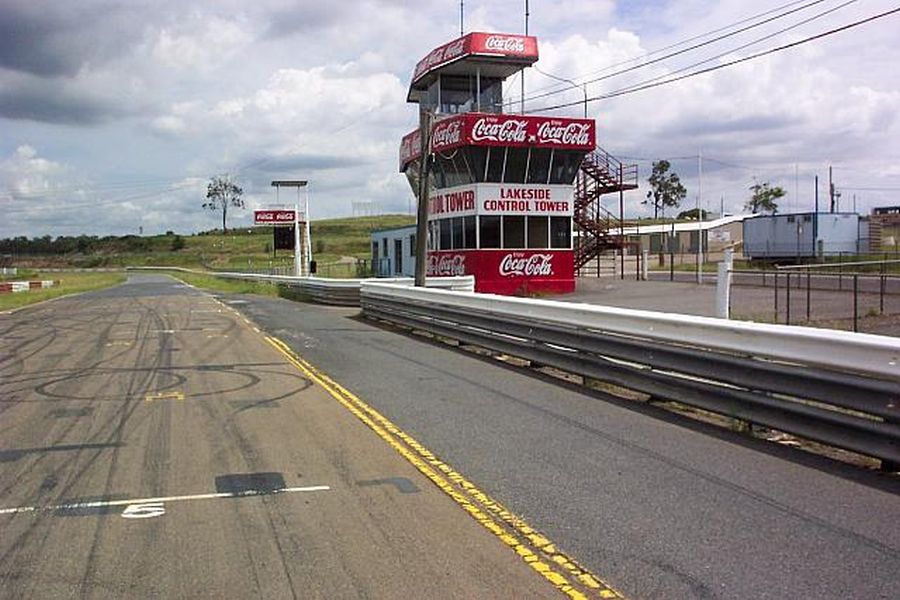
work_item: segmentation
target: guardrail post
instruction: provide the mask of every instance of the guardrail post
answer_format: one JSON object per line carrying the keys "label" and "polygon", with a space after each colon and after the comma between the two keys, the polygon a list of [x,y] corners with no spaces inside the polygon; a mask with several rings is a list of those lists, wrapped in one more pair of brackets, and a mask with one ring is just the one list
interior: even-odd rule
{"label": "guardrail post", "polygon": [[716,296],[716,314],[718,318],[730,319],[730,291],[732,280],[733,251],[730,249],[726,249],[723,261],[718,264]]}

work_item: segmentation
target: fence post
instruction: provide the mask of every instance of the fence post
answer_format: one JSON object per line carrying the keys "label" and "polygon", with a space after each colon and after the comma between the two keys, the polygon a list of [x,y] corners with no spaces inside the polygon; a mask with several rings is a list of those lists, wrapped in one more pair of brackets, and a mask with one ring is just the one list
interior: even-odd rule
{"label": "fence post", "polygon": [[791,314],[791,274],[789,271],[786,275],[786,324],[790,326]]}
{"label": "fence post", "polygon": [[778,274],[777,271],[774,275],[774,323],[778,324]]}
{"label": "fence post", "polygon": [[648,272],[649,254],[649,250],[642,250],[641,271],[641,279],[647,282],[648,278]]}
{"label": "fence post", "polygon": [[858,333],[858,275],[854,273],[853,280],[853,309],[854,313],[853,318],[853,331]]}
{"label": "fence post", "polygon": [[811,303],[810,301],[811,297],[810,288],[811,281],[810,270],[811,269],[807,268],[806,273],[806,317],[807,323],[810,319],[810,307]]}
{"label": "fence post", "polygon": [[723,261],[718,264],[716,296],[717,317],[726,319],[730,319],[730,292],[732,276],[733,252],[731,249],[726,249]]}
{"label": "fence post", "polygon": [[884,315],[884,306],[885,284],[885,264],[883,261],[881,265],[880,286],[880,314]]}

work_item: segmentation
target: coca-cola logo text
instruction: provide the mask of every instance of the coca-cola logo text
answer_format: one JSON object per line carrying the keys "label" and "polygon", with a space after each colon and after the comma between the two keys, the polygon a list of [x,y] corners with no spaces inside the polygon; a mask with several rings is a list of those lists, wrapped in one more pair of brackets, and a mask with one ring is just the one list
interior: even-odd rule
{"label": "coca-cola logo text", "polygon": [[503,257],[499,266],[499,272],[502,277],[519,276],[550,276],[554,274],[552,264],[553,254],[534,254],[530,256],[517,255],[510,253]]}
{"label": "coca-cola logo text", "polygon": [[525,143],[527,134],[527,120],[510,119],[498,122],[491,122],[491,118],[481,118],[476,121],[472,127],[471,136],[473,141],[490,141],[504,143]]}
{"label": "coca-cola logo text", "polygon": [[569,145],[582,146],[590,144],[590,123],[571,123],[555,125],[550,121],[546,121],[538,127],[537,136],[538,143],[550,143],[562,145]]}
{"label": "coca-cola logo text", "polygon": [[524,39],[520,38],[492,35],[485,40],[485,48],[488,50],[505,52],[510,53],[525,53]]}
{"label": "coca-cola logo text", "polygon": [[428,260],[428,274],[435,276],[461,276],[466,274],[465,261],[465,256],[456,254],[458,255],[443,255],[439,256],[431,255]]}
{"label": "coca-cola logo text", "polygon": [[434,129],[432,135],[432,148],[439,149],[455,145],[461,143],[462,123],[460,120],[453,120],[446,123],[438,124]]}

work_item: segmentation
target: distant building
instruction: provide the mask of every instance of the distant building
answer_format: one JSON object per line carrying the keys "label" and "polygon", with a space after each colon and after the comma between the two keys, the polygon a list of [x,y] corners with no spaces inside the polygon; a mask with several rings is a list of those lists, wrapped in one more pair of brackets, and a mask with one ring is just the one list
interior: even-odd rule
{"label": "distant building", "polygon": [[868,219],[868,236],[870,240],[871,251],[877,251],[896,250],[900,240],[900,206],[890,206],[888,207],[880,207],[874,208]]}
{"label": "distant building", "polygon": [[672,252],[676,254],[687,253],[697,253],[701,234],[704,254],[717,253],[740,244],[742,237],[741,221],[754,215],[733,215],[699,222],[694,221],[648,225],[625,226],[622,232],[633,251],[641,252],[646,250],[652,254],[662,254]]}
{"label": "distant building", "polygon": [[414,277],[415,269],[416,225],[404,227],[376,230],[371,233],[371,251],[373,272],[376,277]]}
{"label": "distant building", "polygon": [[774,259],[807,258],[845,253],[852,254],[864,252],[868,249],[861,247],[860,222],[859,215],[855,213],[795,213],[791,214],[759,215],[743,220],[743,254],[750,259]]}

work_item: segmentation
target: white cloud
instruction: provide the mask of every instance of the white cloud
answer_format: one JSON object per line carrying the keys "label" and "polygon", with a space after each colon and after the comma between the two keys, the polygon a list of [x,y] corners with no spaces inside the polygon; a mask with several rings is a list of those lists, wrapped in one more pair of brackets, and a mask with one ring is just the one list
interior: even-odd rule
{"label": "white cloud", "polygon": [[38,156],[37,150],[31,146],[26,144],[18,147],[10,157],[0,161],[0,180],[10,200],[26,200],[38,198],[55,193],[70,184],[71,170],[65,165]]}
{"label": "white cloud", "polygon": [[[411,193],[396,164],[399,137],[416,126],[416,109],[404,101],[413,64],[434,47],[458,35],[458,2],[375,0],[358,3],[300,3],[283,0],[238,1],[160,0],[105,12],[106,2],[81,0],[77,12],[59,3],[30,0],[8,17],[50,29],[43,46],[20,37],[0,43],[0,156],[0,203],[24,192],[43,194],[81,194],[79,203],[97,202],[101,210],[66,212],[66,231],[134,231],[143,218],[146,227],[205,229],[217,223],[198,207],[203,185],[178,187],[183,180],[231,170],[241,178],[249,199],[270,201],[269,179],[301,175],[310,179],[318,217],[349,214],[352,200],[373,200],[397,210],[407,210]],[[886,19],[860,29],[739,66],[656,89],[590,104],[590,115],[598,120],[600,144],[615,154],[652,159],[670,156],[693,196],[696,192],[697,152],[704,153],[704,197],[739,204],[753,175],[784,185],[792,197],[796,162],[801,194],[810,195],[812,177],[834,163],[839,186],[900,187],[897,146],[900,73],[892,64],[897,52],[896,20]],[[633,3],[602,1],[550,0],[531,4],[530,31],[540,39],[540,70],[579,82],[611,72],[614,65],[783,4],[777,0],[748,5],[740,0]],[[591,97],[670,72],[785,25],[784,21],[710,48],[691,52],[618,77],[588,84]],[[523,6],[519,0],[500,0],[490,3],[466,3],[466,30],[523,31]],[[737,55],[797,39],[885,9],[888,0],[859,2],[805,27]],[[529,94],[549,89],[566,91],[531,103],[533,107],[573,101],[557,114],[580,115],[582,92],[531,71],[525,76]],[[58,231],[56,222],[21,218],[15,229],[35,236]],[[897,202],[894,198],[861,192],[860,207]],[[641,190],[626,197],[629,208],[638,212]],[[640,161],[644,184],[650,161]],[[517,96],[518,81],[508,87]]]}

